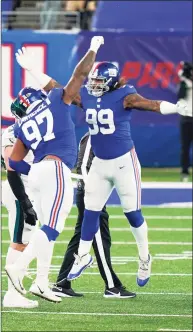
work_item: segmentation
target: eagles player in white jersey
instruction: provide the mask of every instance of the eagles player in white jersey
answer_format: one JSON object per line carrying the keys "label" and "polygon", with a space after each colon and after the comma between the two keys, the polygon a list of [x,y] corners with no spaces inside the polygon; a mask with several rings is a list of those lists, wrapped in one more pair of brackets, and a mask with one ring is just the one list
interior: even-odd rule
{"label": "eagles player in white jersey", "polygon": [[[7,208],[8,214],[8,228],[11,241],[6,258],[6,264],[14,264],[17,259],[18,259],[25,248],[35,228],[36,221],[37,217],[30,200],[28,194],[30,198],[30,192],[28,184],[27,176],[19,174],[11,169],[8,162],[8,158],[10,157],[15,141],[14,132],[13,130],[14,124],[5,129],[2,136],[2,155],[4,162],[4,166],[7,171],[7,180],[2,182],[2,204]],[[4,296],[3,303],[3,307],[26,308],[34,308],[38,306],[38,302],[30,300],[26,298],[16,291],[9,279],[8,282],[8,289]],[[25,159],[29,163],[31,164],[33,160],[33,153],[29,152]]]}

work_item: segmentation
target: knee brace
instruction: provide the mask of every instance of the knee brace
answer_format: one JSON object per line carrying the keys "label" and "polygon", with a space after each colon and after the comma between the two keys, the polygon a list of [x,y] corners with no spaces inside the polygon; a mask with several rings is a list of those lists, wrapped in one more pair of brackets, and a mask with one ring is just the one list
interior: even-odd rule
{"label": "knee brace", "polygon": [[141,210],[136,210],[138,211],[134,211],[125,213],[125,215],[127,218],[131,226],[136,228],[140,227],[143,223],[144,221],[144,217],[142,215]]}
{"label": "knee brace", "polygon": [[59,234],[59,232],[52,228],[46,225],[43,225],[41,228],[41,229],[46,235],[49,241],[55,241]]}

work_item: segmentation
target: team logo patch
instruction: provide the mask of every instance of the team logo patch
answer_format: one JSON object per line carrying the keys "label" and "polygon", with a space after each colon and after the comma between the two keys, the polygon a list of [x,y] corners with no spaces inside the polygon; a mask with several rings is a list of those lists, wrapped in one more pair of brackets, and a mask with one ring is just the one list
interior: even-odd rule
{"label": "team logo patch", "polygon": [[117,75],[117,70],[115,68],[112,68],[108,69],[108,70],[110,78],[111,77],[116,77]]}

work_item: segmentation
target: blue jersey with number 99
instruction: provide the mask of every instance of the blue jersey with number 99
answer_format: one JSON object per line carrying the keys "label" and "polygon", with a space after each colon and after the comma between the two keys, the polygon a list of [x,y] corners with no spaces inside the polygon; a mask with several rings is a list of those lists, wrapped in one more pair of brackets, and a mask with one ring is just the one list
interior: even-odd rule
{"label": "blue jersey with number 99", "polygon": [[38,162],[48,155],[53,155],[59,157],[70,169],[74,167],[77,155],[77,148],[74,123],[72,121],[70,111],[70,106],[64,103],[62,98],[63,94],[63,88],[54,88],[48,95],[47,99],[37,104],[35,103],[30,106],[29,113],[18,122],[16,135],[24,144],[27,148],[32,150],[34,154],[34,163]]}
{"label": "blue jersey with number 99", "polygon": [[81,93],[81,100],[83,108],[86,113],[86,121],[89,126],[89,130],[91,137],[91,143],[94,154],[99,158],[104,159],[113,159],[122,156],[131,150],[134,145],[131,137],[130,126],[131,111],[124,108],[123,105],[124,99],[127,95],[137,93],[133,86],[126,85],[111,92],[106,93],[100,97],[97,98],[91,95],[89,95],[86,88],[82,86]]}

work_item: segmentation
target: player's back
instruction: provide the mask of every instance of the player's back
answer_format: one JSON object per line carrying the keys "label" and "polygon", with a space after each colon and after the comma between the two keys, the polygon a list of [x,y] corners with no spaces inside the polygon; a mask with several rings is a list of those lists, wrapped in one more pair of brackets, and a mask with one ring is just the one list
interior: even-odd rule
{"label": "player's back", "polygon": [[87,90],[84,86],[81,91],[81,99],[83,107],[86,112],[86,120],[88,124],[91,137],[91,143],[94,153],[98,158],[105,159],[113,159],[118,157],[126,153],[131,150],[133,146],[133,142],[131,136],[130,127],[130,123],[131,111],[125,110],[123,105],[124,99],[128,94],[136,93],[136,90],[132,86],[126,85],[122,87],[111,92],[105,94],[98,98],[88,94]]}
{"label": "player's back", "polygon": [[34,163],[38,162],[49,155],[53,155],[59,158],[71,169],[74,165],[76,161],[77,151],[75,132],[74,125],[71,118],[70,110],[70,106],[64,103],[62,98],[63,94],[63,88],[59,88],[57,89],[53,89],[48,95],[47,99],[37,104],[35,103],[30,106],[28,110],[27,115],[20,120],[18,133],[17,137],[22,140],[22,141],[28,149],[32,149],[34,156]]}

